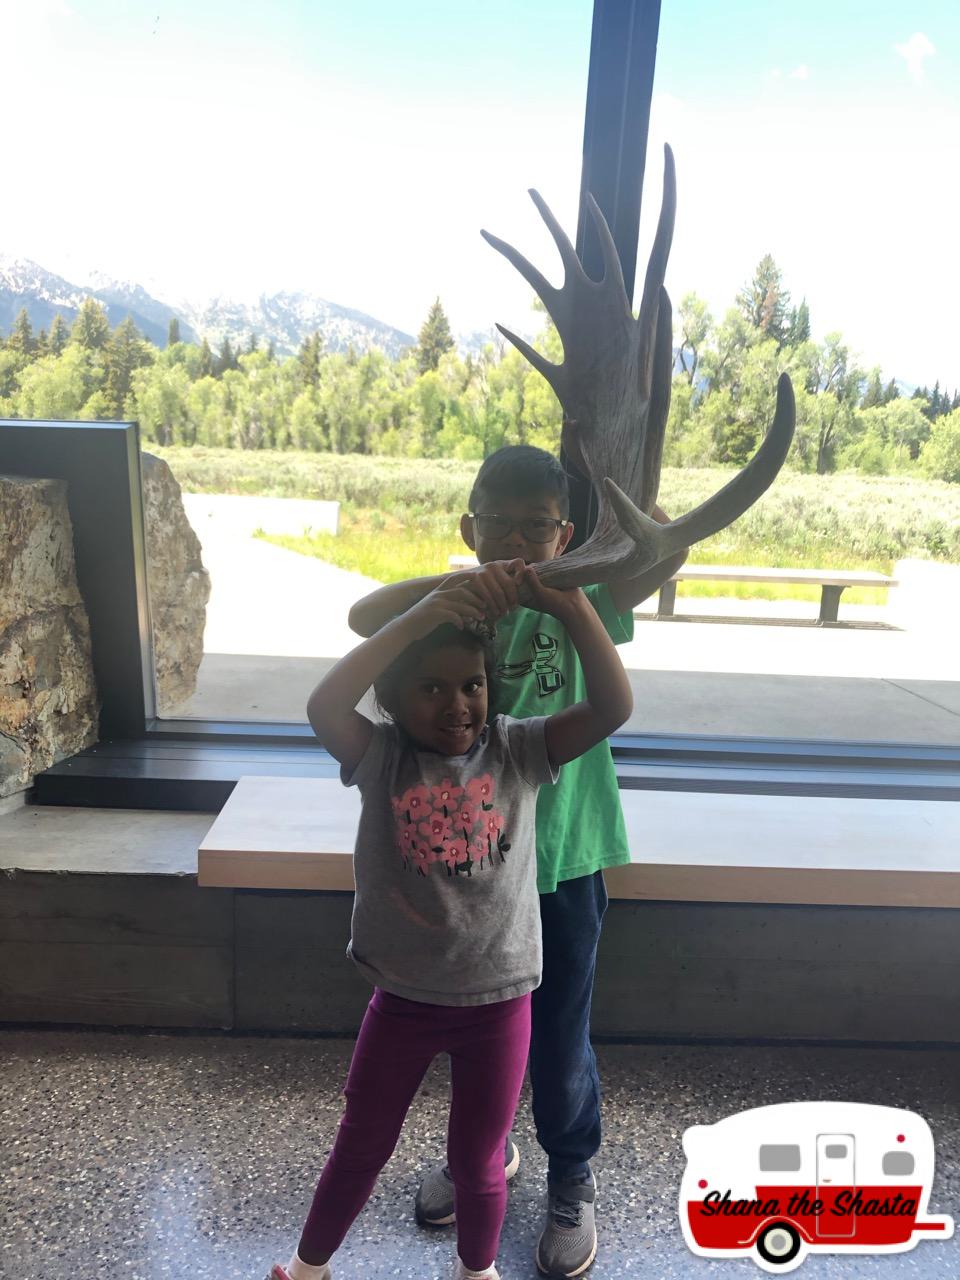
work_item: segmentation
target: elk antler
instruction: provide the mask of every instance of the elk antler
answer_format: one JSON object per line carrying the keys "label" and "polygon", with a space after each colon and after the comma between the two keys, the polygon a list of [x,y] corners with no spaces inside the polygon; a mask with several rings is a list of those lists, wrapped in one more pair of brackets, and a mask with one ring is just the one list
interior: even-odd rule
{"label": "elk antler", "polygon": [[598,235],[604,263],[604,278],[594,282],[585,273],[573,246],[536,190],[529,192],[558,248],[566,272],[563,287],[557,290],[516,248],[482,230],[482,236],[511,262],[539,295],[563,343],[564,362],[556,366],[511,331],[497,326],[551,385],[563,409],[562,443],[569,456],[591,481],[600,501],[595,531],[577,550],[535,567],[544,584],[559,589],[636,576],[659,561],[721,530],[747,510],[773,482],[786,457],[794,431],[795,411],[792,387],[786,374],[780,376],[774,422],[752,460],[735,478],[694,511],[661,526],[651,515],[659,485],[664,436],[670,401],[673,360],[671,304],[663,285],[675,220],[676,188],[673,154],[667,145],[661,213],[647,269],[638,318],[633,318],[617,250],[602,212],[589,192],[585,199]]}

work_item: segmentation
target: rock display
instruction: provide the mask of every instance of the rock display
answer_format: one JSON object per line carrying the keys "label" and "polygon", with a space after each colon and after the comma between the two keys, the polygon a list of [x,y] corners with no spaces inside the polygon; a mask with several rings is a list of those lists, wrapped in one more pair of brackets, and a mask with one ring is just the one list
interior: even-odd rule
{"label": "rock display", "polygon": [[0,476],[0,737],[0,798],[28,787],[34,773],[96,742],[99,708],[92,668],[89,624],[76,579],[72,526],[66,502],[66,486],[62,481]]}
{"label": "rock display", "polygon": [[[0,799],[27,788],[36,773],[96,742],[99,707],[92,665],[90,629],[76,576],[72,526],[64,481],[0,475]],[[161,713],[193,696],[202,655],[206,605],[210,592],[210,576],[202,565],[200,543],[185,515],[180,487],[166,462],[149,454],[142,455],[146,552],[153,631],[158,709]]]}
{"label": "rock display", "polygon": [[185,514],[180,487],[167,463],[154,455],[142,453],[142,466],[148,584],[153,630],[158,711],[161,715],[190,698],[195,691],[197,674],[202,657],[206,606],[210,593],[210,576],[202,564],[200,543]]}

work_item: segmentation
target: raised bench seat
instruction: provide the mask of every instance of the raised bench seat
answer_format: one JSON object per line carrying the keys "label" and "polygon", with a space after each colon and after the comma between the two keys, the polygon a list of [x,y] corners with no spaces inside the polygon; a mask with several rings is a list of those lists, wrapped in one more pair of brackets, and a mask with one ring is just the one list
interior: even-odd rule
{"label": "raised bench seat", "polygon": [[[632,857],[631,863],[604,873],[612,899],[701,902],[960,907],[960,805],[937,801],[851,799],[833,797],[736,795],[623,789],[620,794]],[[201,886],[291,890],[352,890],[351,860],[360,808],[359,794],[331,778],[242,777],[199,848],[198,881]]]}
{"label": "raised bench seat", "polygon": [[[837,622],[840,598],[844,589],[853,586],[876,587],[896,587],[897,579],[872,571],[804,569],[792,569],[740,566],[713,566],[686,564],[661,587],[658,600],[657,617],[669,617],[675,615],[676,583],[682,580],[713,581],[742,581],[768,584],[819,585],[821,589],[821,599],[818,619],[820,623]],[[477,562],[475,557],[466,555],[450,555],[448,563],[451,570],[475,566]]]}
{"label": "raised bench seat", "polygon": [[[960,961],[957,926],[960,806],[954,802],[838,799],[623,790],[622,794],[634,856],[632,865],[608,873],[611,900],[601,942],[592,1024],[596,1037],[673,1039],[936,1043],[960,1044]],[[369,986],[343,956],[351,928],[350,859],[357,800],[333,779],[293,778],[244,779],[223,815],[27,806],[0,817],[0,1021],[298,1031],[354,1036],[369,996]]]}

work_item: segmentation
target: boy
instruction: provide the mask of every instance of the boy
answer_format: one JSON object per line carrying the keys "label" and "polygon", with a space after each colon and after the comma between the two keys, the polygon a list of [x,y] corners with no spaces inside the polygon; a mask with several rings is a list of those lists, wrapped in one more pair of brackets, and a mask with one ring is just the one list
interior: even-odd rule
{"label": "boy", "polygon": [[[535,1253],[538,1270],[551,1278],[579,1276],[593,1263],[597,1246],[594,1209],[596,1182],[589,1165],[601,1142],[599,1079],[589,1034],[590,1010],[598,940],[607,899],[602,870],[630,861],[615,772],[606,741],[565,767],[556,786],[541,789],[537,810],[537,854],[543,945],[543,978],[533,995],[530,1069],[536,1137],[548,1155],[548,1213]],[[567,478],[556,457],[531,446],[508,446],[489,456],[480,468],[469,498],[470,513],[461,516],[460,533],[480,564],[464,576],[497,627],[499,696],[497,710],[518,717],[549,714],[584,697],[583,675],[573,647],[552,616],[517,607],[516,562],[537,563],[562,555],[572,536]],[[633,636],[633,606],[659,588],[683,564],[685,553],[660,563],[637,578],[584,588],[614,643],[628,642]],[[348,615],[351,628],[367,637],[451,575],[445,574],[385,586],[357,603]],[[420,1224],[441,1225],[455,1220],[453,1183],[442,1165],[426,1175],[417,1193],[416,1212]],[[504,1173],[511,1178],[519,1165],[519,1152],[508,1138]],[[666,515],[657,507],[654,516],[665,523]]]}

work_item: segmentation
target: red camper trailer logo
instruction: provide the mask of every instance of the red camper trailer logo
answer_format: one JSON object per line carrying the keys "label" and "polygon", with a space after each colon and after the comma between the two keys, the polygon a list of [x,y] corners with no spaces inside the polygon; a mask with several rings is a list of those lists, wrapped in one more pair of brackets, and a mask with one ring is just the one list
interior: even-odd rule
{"label": "red camper trailer logo", "polygon": [[920,1239],[947,1240],[954,1234],[952,1217],[926,1214],[934,1170],[934,1144],[929,1126],[918,1114],[890,1107],[844,1102],[795,1102],[751,1109],[707,1126],[693,1126],[684,1133],[683,1146],[687,1161],[680,1192],[680,1219],[685,1241],[693,1253],[708,1257],[752,1257],[763,1270],[781,1275],[799,1266],[808,1253],[878,1254],[909,1251]]}

